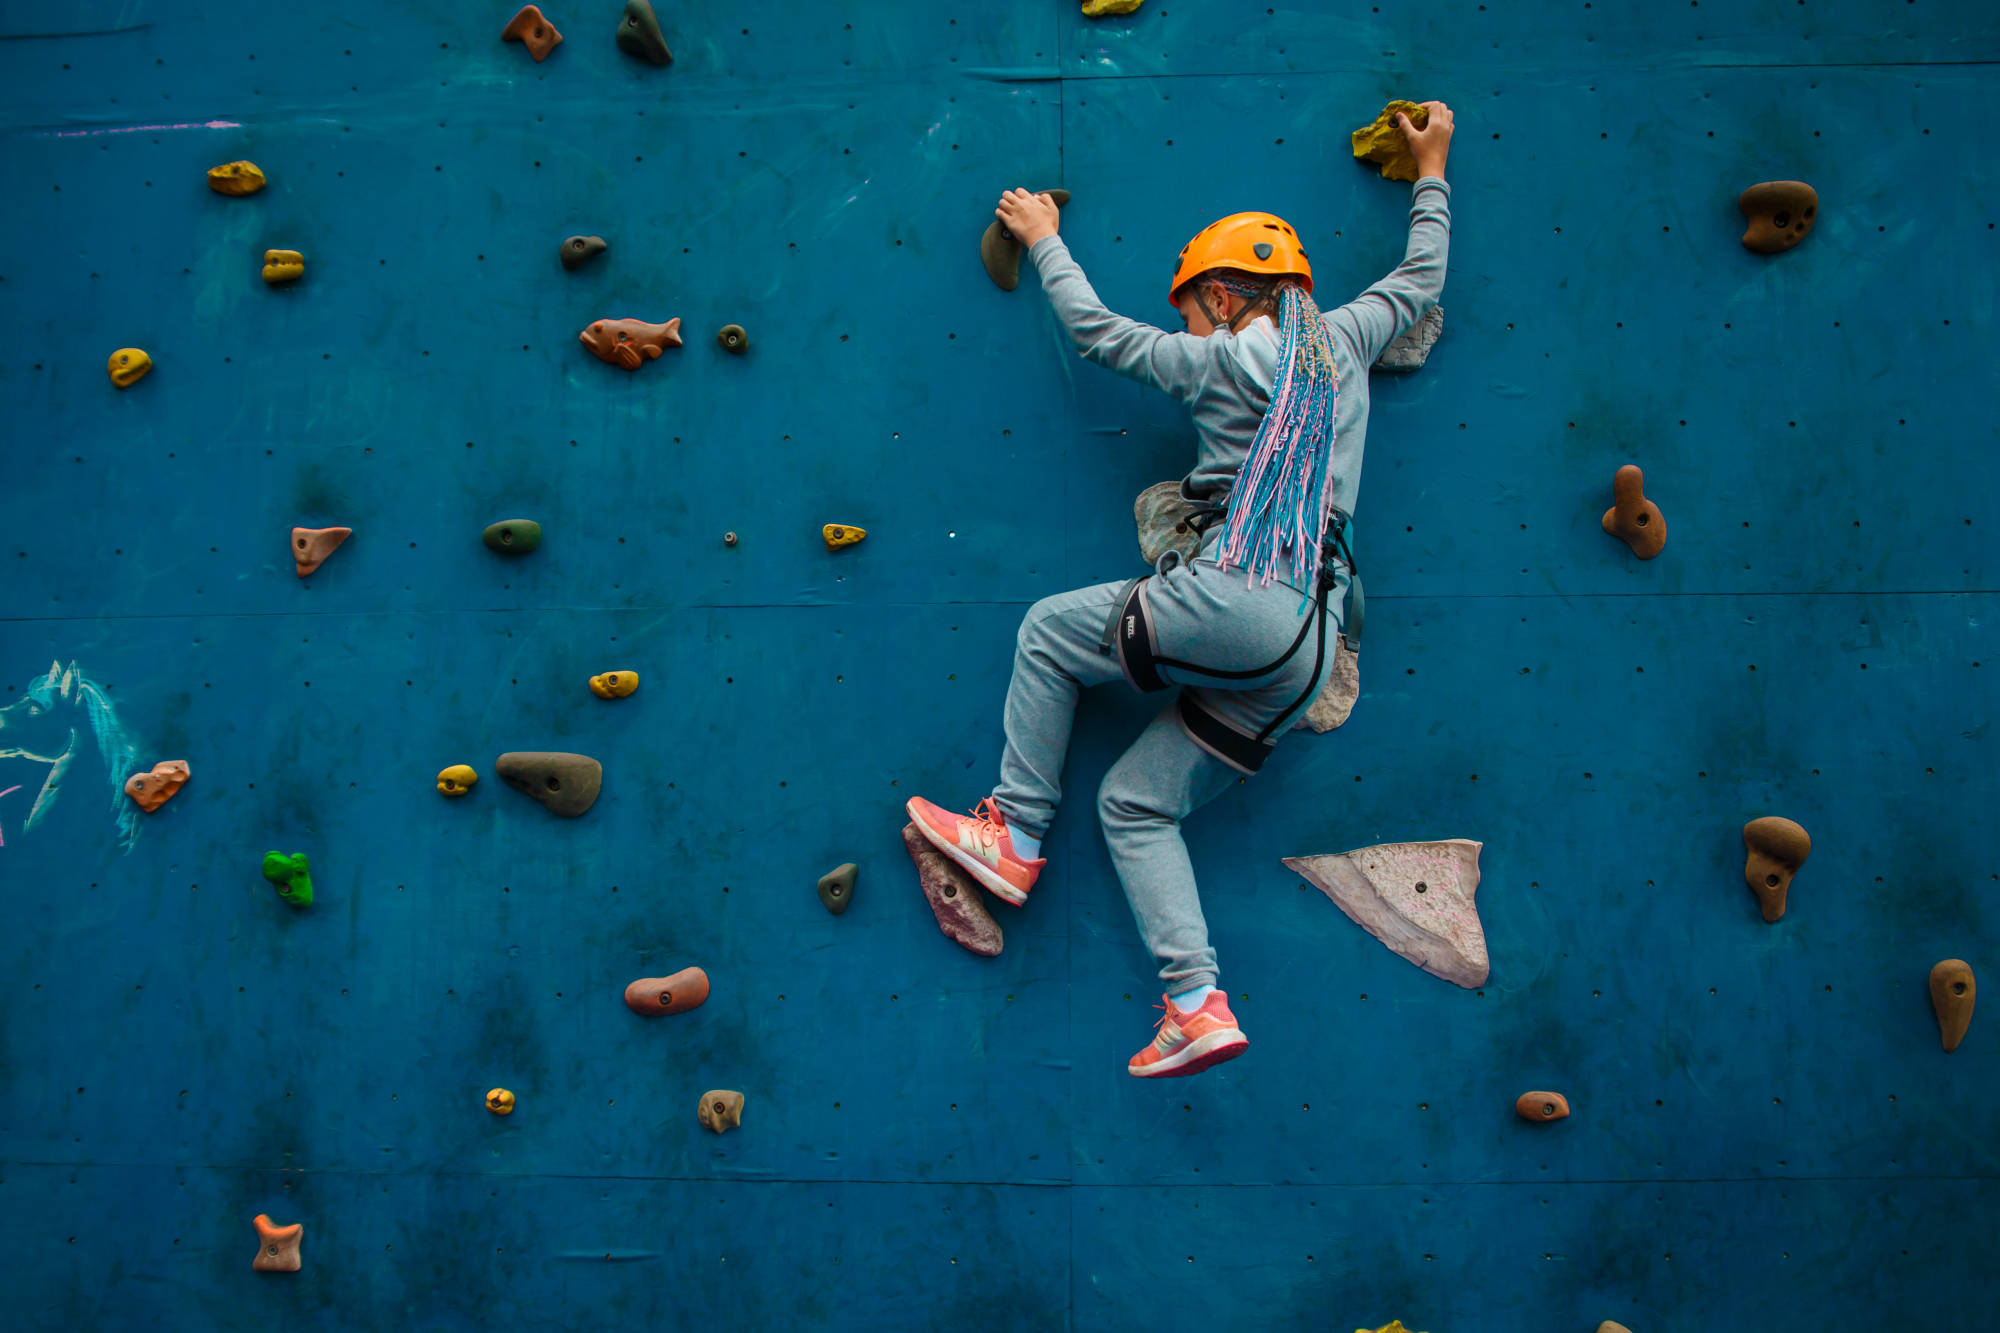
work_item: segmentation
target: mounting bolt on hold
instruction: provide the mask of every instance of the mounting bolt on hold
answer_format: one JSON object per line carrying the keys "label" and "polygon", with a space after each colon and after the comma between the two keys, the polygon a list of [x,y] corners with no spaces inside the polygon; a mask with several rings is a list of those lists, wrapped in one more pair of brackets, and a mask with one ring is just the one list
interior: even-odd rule
{"label": "mounting bolt on hold", "polygon": [[729,352],[739,355],[746,353],[749,348],[748,336],[741,325],[731,324],[723,327],[717,334],[717,343]]}
{"label": "mounting bolt on hold", "polygon": [[739,540],[738,535],[733,531],[727,531],[723,536],[723,544],[728,547],[733,547],[737,545]]}

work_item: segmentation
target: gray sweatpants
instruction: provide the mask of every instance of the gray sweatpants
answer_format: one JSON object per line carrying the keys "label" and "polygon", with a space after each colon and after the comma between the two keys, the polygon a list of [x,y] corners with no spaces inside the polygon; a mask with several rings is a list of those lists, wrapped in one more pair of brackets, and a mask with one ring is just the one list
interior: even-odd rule
{"label": "gray sweatpants", "polygon": [[[1240,773],[1196,743],[1183,726],[1172,694],[1167,705],[1104,777],[1097,800],[1106,843],[1143,937],[1156,956],[1169,995],[1217,982],[1217,969],[1179,821],[1222,792]],[[1116,652],[1100,653],[1099,644],[1124,582],[1111,582],[1046,598],[1034,604],[1022,622],[1004,716],[1006,744],[994,800],[1011,824],[1036,837],[1045,836],[1061,798],[1061,775],[1080,689],[1125,678]],[[1251,589],[1245,572],[1198,560],[1147,580],[1145,588],[1158,655],[1221,670],[1249,671],[1277,661],[1316,613],[1296,589],[1280,584]],[[1332,664],[1342,605],[1337,591],[1330,607],[1325,656],[1315,673],[1315,635],[1311,628],[1295,653],[1278,671],[1243,680],[1220,680],[1162,665],[1159,675],[1195,694],[1208,710],[1254,736],[1304,694],[1316,694]]]}

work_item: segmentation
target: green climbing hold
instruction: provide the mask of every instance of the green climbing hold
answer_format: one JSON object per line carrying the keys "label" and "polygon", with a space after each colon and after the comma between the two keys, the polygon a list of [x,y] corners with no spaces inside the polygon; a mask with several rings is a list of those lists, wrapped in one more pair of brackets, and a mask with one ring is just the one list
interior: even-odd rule
{"label": "green climbing hold", "polygon": [[830,913],[837,916],[843,914],[851,904],[858,876],[858,867],[853,863],[845,863],[818,880],[818,893],[823,904]]}
{"label": "green climbing hold", "polygon": [[731,324],[725,326],[718,332],[717,339],[719,345],[729,352],[740,355],[748,351],[749,343],[747,334],[741,325]]}
{"label": "green climbing hold", "polygon": [[623,16],[617,30],[616,41],[619,48],[628,54],[662,67],[673,60],[650,0],[626,0]]}
{"label": "green climbing hold", "polygon": [[284,854],[273,850],[264,856],[262,868],[263,876],[276,886],[279,896],[294,907],[309,907],[313,900],[313,890],[309,872],[308,859],[304,853]]}
{"label": "green climbing hold", "polygon": [[531,520],[516,519],[499,521],[488,526],[483,533],[484,544],[495,551],[507,554],[525,554],[533,551],[539,546],[542,536],[541,524]]}

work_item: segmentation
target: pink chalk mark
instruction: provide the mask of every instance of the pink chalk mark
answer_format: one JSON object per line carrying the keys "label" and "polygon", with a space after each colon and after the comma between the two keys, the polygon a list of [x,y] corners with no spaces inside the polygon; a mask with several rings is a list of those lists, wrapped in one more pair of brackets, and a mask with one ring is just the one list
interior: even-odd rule
{"label": "pink chalk mark", "polygon": [[213,120],[204,122],[160,123],[91,129],[47,131],[42,133],[52,137],[67,137],[90,136],[161,130],[210,129],[228,129],[241,128],[241,123],[224,120]]}

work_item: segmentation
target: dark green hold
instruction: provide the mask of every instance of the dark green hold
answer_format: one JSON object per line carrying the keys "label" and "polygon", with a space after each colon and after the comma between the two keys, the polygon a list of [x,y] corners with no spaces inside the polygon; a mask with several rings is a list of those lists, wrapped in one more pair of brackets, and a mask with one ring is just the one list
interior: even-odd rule
{"label": "dark green hold", "polygon": [[732,324],[724,326],[718,333],[717,340],[719,345],[729,352],[740,355],[746,353],[749,347],[747,332],[739,325]]}
{"label": "dark green hold", "polygon": [[565,270],[574,270],[607,250],[608,244],[603,238],[593,235],[577,235],[566,238],[559,249],[559,260]]}
{"label": "dark green hold", "polygon": [[845,863],[818,880],[818,893],[823,904],[830,913],[837,916],[843,914],[851,904],[858,877],[858,867],[853,863]]}
{"label": "dark green hold", "polygon": [[491,549],[504,554],[516,555],[529,553],[537,549],[542,539],[541,525],[533,520],[515,519],[499,521],[488,526],[483,533],[484,544]]}
{"label": "dark green hold", "polygon": [[617,31],[616,40],[618,47],[628,54],[660,66],[670,63],[673,57],[649,0],[626,0],[623,16]]}
{"label": "dark green hold", "polygon": [[284,854],[273,850],[264,856],[262,868],[263,876],[275,885],[281,899],[295,907],[309,907],[313,901],[313,889],[309,873],[308,859],[304,853]]}

